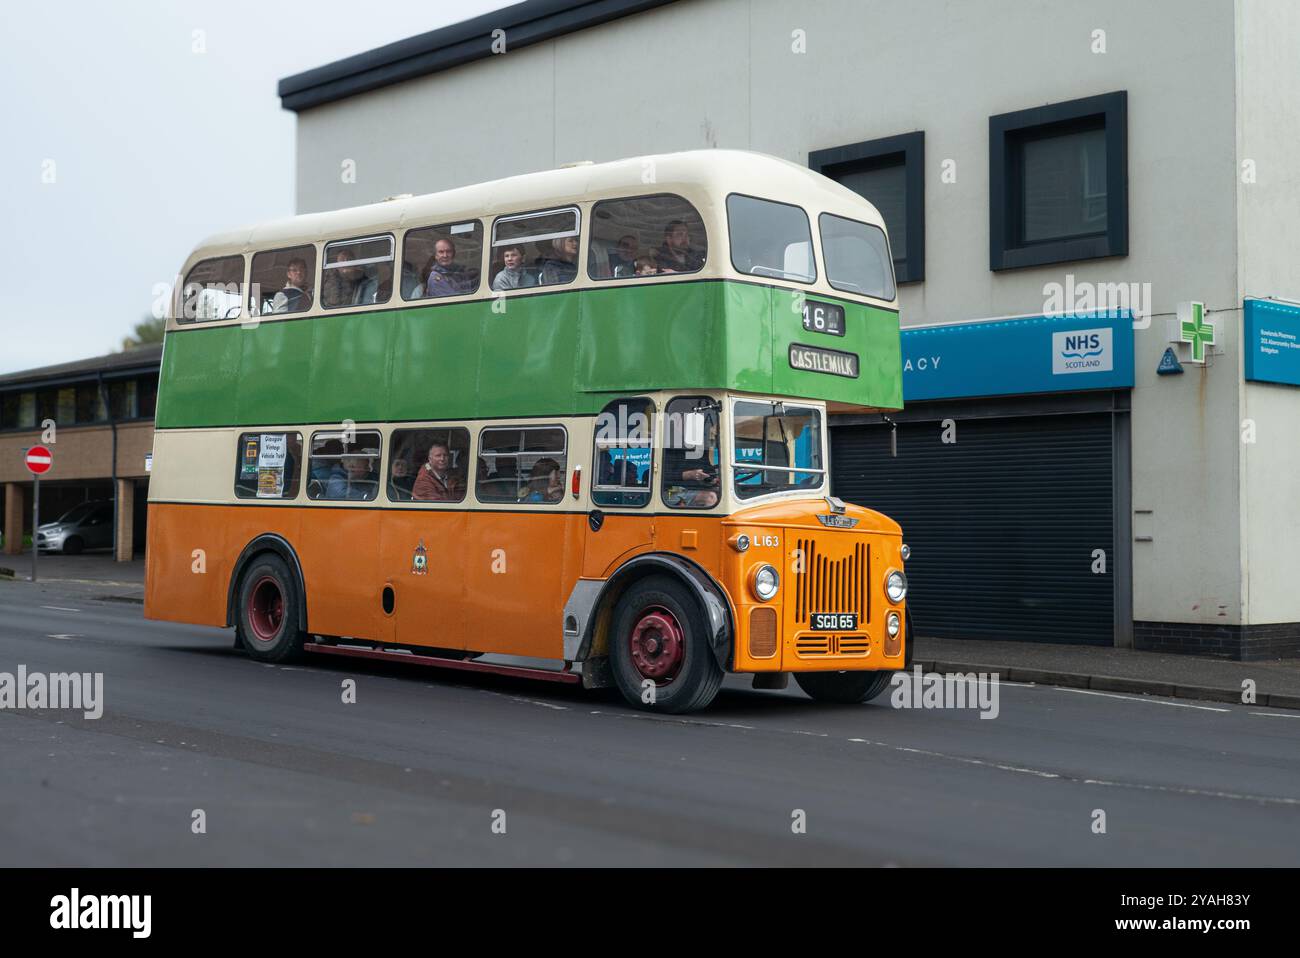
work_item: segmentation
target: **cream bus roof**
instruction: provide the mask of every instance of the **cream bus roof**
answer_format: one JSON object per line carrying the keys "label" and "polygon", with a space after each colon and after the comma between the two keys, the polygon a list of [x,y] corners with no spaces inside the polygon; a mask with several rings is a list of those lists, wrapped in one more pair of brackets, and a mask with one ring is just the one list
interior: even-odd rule
{"label": "cream bus roof", "polygon": [[596,164],[584,164],[520,175],[431,194],[391,200],[334,211],[294,216],[209,236],[195,251],[188,262],[214,255],[346,237],[403,227],[518,212],[618,196],[628,196],[659,191],[680,193],[701,207],[701,214],[708,217],[730,192],[743,193],[800,205],[814,218],[819,212],[836,212],[883,228],[883,219],[869,201],[810,169],[763,153],[713,149],[631,158]]}

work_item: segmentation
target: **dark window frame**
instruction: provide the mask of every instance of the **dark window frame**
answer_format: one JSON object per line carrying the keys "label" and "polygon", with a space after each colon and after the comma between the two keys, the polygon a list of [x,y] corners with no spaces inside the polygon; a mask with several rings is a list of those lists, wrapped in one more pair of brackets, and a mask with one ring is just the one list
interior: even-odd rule
{"label": "dark window frame", "polygon": [[[990,270],[996,271],[1128,255],[1127,91],[1108,93],[989,117]],[[1090,235],[1031,242],[1023,241],[1023,146],[1025,142],[1099,128],[1105,133],[1107,188],[1107,223],[1105,231]]]}
{"label": "dark window frame", "polygon": [[385,474],[384,449],[384,438],[381,430],[371,425],[364,428],[354,428],[353,433],[354,444],[358,444],[360,436],[372,434],[377,437],[377,449],[375,467],[376,481],[373,495],[360,499],[338,498],[325,495],[328,480],[321,484],[320,495],[313,495],[311,484],[314,481],[311,476],[314,460],[319,459],[341,461],[345,458],[363,455],[355,452],[346,452],[335,455],[318,456],[314,454],[314,448],[317,437],[322,436],[329,438],[343,435],[348,430],[331,428],[313,430],[305,440],[303,458],[305,462],[304,483],[307,498],[312,501],[321,502],[376,502],[379,498],[379,491]]}
{"label": "dark window frame", "polygon": [[[923,130],[841,146],[810,151],[808,161],[809,168],[834,180],[847,174],[897,165],[904,167],[905,187],[905,220],[906,238],[901,261],[894,257],[895,286],[920,282],[925,279],[925,151]],[[896,247],[890,238],[891,256]]]}
{"label": "dark window frame", "polygon": [[[473,435],[468,425],[446,425],[440,424],[412,425],[404,424],[399,427],[392,429],[388,437],[388,456],[387,467],[383,474],[385,493],[388,502],[405,506],[428,507],[446,507],[459,506],[468,500],[472,483],[471,462],[473,458]],[[465,442],[464,449],[465,459],[464,474],[460,477],[464,483],[463,495],[457,500],[422,500],[408,496],[404,498],[393,494],[395,487],[392,474],[393,463],[397,460],[398,437],[423,432],[446,433],[450,452],[452,433],[463,433]],[[427,461],[427,450],[426,459],[416,464],[412,484]]]}
{"label": "dark window frame", "polygon": [[[194,263],[186,273],[181,284],[179,294],[172,303],[173,321],[177,326],[188,326],[220,322],[226,322],[244,319],[247,314],[246,292],[250,281],[251,257],[242,252],[216,256],[206,257]],[[185,316],[186,292],[190,285],[192,276],[198,268],[206,263],[239,259],[242,264],[239,283],[240,310],[236,316],[201,319],[197,317],[189,317]]]}
{"label": "dark window frame", "polygon": [[[498,249],[497,228],[500,223],[572,211],[575,215],[575,230],[573,234],[566,233],[561,236],[576,235],[579,244],[574,264],[575,276],[564,283],[540,283],[540,268],[537,283],[533,286],[504,292],[513,293],[524,291],[533,292],[551,287],[557,288],[572,285],[583,275],[582,261],[587,254],[588,231],[583,231],[584,213],[581,204],[571,203],[560,206],[544,207],[528,211],[505,213],[494,216],[484,246],[486,254],[486,267],[481,273],[481,283],[485,281],[488,289],[493,297],[502,295],[502,291],[491,291],[491,284],[496,275],[490,275],[495,261],[494,250]],[[541,241],[534,239],[503,241],[502,246]]]}

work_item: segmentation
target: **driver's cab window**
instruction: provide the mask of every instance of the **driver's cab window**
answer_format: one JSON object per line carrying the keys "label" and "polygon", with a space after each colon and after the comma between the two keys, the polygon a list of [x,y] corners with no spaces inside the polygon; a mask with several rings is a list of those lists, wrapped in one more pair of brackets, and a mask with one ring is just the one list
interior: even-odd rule
{"label": "driver's cab window", "polygon": [[257,253],[253,256],[250,283],[250,313],[256,316],[296,313],[309,310],[313,304],[316,260],[316,248],[310,244],[296,247]]}
{"label": "driver's cab window", "polygon": [[592,492],[593,504],[605,507],[644,507],[650,502],[653,454],[652,431],[655,409],[653,401],[646,398],[619,399],[606,406],[596,420],[594,451],[595,474]]}
{"label": "driver's cab window", "polygon": [[719,441],[720,402],[708,397],[681,397],[670,401],[666,408],[663,426],[663,463],[662,496],[665,506],[676,509],[707,509],[718,505],[720,498],[720,478],[721,463]]}
{"label": "driver's cab window", "polygon": [[241,312],[244,265],[243,255],[204,259],[191,268],[185,279],[180,300],[175,309],[176,322],[183,324],[238,318]]}

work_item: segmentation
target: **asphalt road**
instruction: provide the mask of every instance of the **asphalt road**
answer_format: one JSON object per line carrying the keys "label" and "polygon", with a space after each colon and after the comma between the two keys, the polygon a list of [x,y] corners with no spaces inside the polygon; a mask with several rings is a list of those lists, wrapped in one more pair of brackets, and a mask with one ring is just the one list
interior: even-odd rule
{"label": "asphalt road", "polygon": [[[861,707],[820,707],[797,691],[759,693],[732,677],[708,711],[684,718],[631,711],[615,695],[504,678],[320,657],[288,667],[259,665],[232,649],[230,632],[143,621],[140,607],[0,582],[0,671],[103,672],[105,710],[97,721],[72,711],[0,710],[0,865],[768,865],[1300,865],[1300,712],[1002,684],[999,717],[983,721],[975,711],[893,709],[886,696]],[[341,688],[344,679],[356,679],[356,704],[343,704]],[[194,810],[205,813],[206,833],[192,833]],[[1105,834],[1092,831],[1098,808],[1105,813]],[[793,832],[800,809],[807,832]]]}

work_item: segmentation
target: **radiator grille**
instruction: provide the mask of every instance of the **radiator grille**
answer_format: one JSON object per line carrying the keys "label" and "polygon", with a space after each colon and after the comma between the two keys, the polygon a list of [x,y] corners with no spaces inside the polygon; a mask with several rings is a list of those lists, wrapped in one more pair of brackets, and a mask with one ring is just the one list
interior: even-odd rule
{"label": "radiator grille", "polygon": [[815,633],[801,635],[796,640],[796,654],[801,657],[846,656],[867,656],[870,651],[870,638],[865,636],[851,635],[832,635]]}
{"label": "radiator grille", "polygon": [[804,561],[804,572],[795,574],[795,625],[808,625],[812,613],[857,613],[860,627],[864,628],[869,619],[868,544],[859,540],[847,551],[841,549],[839,555],[833,555],[825,543],[820,544],[815,537],[796,539],[796,546]]}

